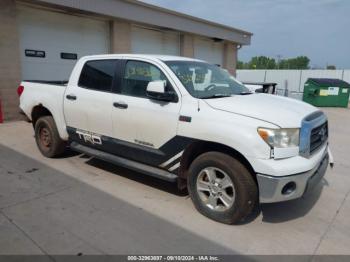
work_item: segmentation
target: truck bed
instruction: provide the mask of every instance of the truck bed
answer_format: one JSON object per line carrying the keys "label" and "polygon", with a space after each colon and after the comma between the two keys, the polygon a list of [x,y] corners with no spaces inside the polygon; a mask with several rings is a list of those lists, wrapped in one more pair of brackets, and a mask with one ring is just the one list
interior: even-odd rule
{"label": "truck bed", "polygon": [[32,113],[33,109],[38,106],[42,106],[49,110],[53,116],[56,122],[57,127],[62,139],[69,137],[66,132],[63,109],[63,103],[67,85],[67,81],[56,81],[34,80],[28,80],[23,82],[19,85],[23,86],[23,92],[20,97],[20,108],[31,121]]}
{"label": "truck bed", "polygon": [[51,81],[45,80],[23,80],[23,82],[34,83],[44,84],[55,85],[67,86],[68,82],[68,80],[55,80]]}

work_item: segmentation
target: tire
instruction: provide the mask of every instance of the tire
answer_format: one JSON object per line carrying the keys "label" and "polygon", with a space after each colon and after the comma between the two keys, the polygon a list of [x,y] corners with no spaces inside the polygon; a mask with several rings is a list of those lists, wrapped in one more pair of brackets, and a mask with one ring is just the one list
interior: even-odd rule
{"label": "tire", "polygon": [[[209,152],[201,155],[193,161],[189,169],[189,176],[187,181],[189,194],[197,210],[205,216],[219,222],[227,224],[236,224],[240,222],[250,214],[258,202],[258,190],[257,185],[252,175],[242,163],[230,156],[219,152]],[[212,183],[212,177],[216,177],[215,184]]]}
{"label": "tire", "polygon": [[45,116],[38,119],[35,124],[35,137],[37,145],[40,151],[45,157],[52,158],[59,156],[64,152],[66,147],[66,143],[60,138],[56,125],[52,116]]}

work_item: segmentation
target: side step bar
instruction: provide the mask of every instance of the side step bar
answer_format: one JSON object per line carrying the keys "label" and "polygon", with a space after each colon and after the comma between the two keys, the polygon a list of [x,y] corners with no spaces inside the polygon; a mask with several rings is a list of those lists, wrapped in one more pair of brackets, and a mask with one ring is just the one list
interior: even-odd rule
{"label": "side step bar", "polygon": [[127,159],[108,153],[95,149],[79,144],[73,141],[70,145],[71,149],[85,154],[105,161],[123,167],[145,174],[154,177],[170,182],[176,182],[177,178],[177,175],[171,173],[161,169],[144,164],[131,160]]}

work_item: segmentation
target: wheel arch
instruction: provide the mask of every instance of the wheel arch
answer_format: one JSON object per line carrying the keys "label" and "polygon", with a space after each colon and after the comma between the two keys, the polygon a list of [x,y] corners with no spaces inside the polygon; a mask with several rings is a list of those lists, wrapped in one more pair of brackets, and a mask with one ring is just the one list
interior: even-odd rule
{"label": "wheel arch", "polygon": [[33,128],[35,128],[35,125],[38,119],[44,116],[52,116],[53,118],[53,115],[50,110],[41,104],[37,104],[39,105],[34,106],[31,113],[31,117]]}
{"label": "wheel arch", "polygon": [[256,177],[255,172],[252,166],[246,158],[238,151],[233,148],[226,145],[214,142],[204,141],[196,141],[187,146],[181,158],[180,164],[180,168],[178,174],[179,178],[179,185],[180,189],[185,187],[188,174],[188,170],[192,162],[199,156],[204,153],[213,151],[218,152],[224,153],[233,157],[241,162],[249,171],[252,175],[256,182]]}

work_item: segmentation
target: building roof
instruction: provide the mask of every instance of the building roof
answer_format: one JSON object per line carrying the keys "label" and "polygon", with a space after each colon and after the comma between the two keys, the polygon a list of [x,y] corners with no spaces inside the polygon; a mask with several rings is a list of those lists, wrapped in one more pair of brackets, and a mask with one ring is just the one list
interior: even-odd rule
{"label": "building roof", "polygon": [[199,21],[203,23],[210,24],[219,27],[226,28],[230,30],[240,32],[244,34],[251,35],[253,35],[253,33],[240,29],[230,26],[212,21],[200,18],[200,17],[193,16],[183,13],[179,12],[169,9],[161,7],[137,0],[125,0],[123,1],[132,2],[136,4],[141,5],[142,5],[146,7],[161,11],[166,13],[173,14],[174,14],[180,17],[185,17],[192,20],[197,21]]}
{"label": "building roof", "polygon": [[243,45],[249,45],[251,40],[252,33],[239,29],[211,21],[181,13],[171,10],[135,0],[99,0],[97,5],[95,0],[74,1],[68,0],[38,0],[32,2],[40,4],[47,4],[52,6],[75,10],[81,10],[85,12],[98,14],[115,18],[124,19],[133,22],[157,27],[165,30],[174,31],[178,31],[200,35],[220,40],[221,39]]}

